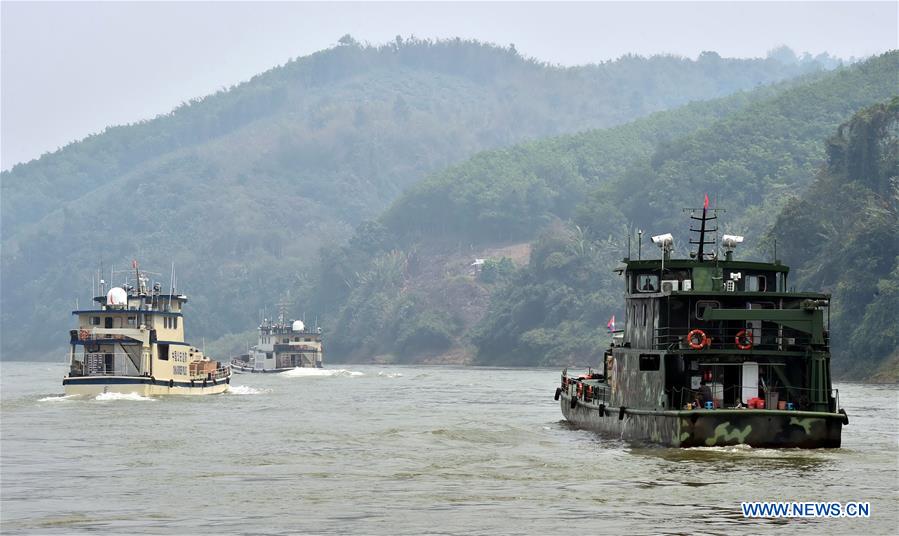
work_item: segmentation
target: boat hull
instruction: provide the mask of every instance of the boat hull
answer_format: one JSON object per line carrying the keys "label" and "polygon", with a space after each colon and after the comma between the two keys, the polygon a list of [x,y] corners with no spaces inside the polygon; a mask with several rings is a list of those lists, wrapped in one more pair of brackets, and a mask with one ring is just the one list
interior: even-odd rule
{"label": "boat hull", "polygon": [[[234,361],[230,363],[232,371],[239,373],[279,373],[292,370],[297,367],[287,367],[267,369],[256,369],[248,364],[240,364]],[[312,367],[299,367],[302,368],[314,368]],[[323,367],[314,367],[318,369]]]}
{"label": "boat hull", "polygon": [[176,395],[206,395],[223,393],[229,388],[230,376],[214,381],[207,381],[205,386],[200,382],[175,382],[139,376],[88,376],[80,377],[66,377],[63,381],[64,390],[66,395],[79,395],[94,396],[105,393],[136,394],[143,396]]}
{"label": "boat hull", "polygon": [[839,448],[841,441],[841,428],[848,420],[845,414],[833,413],[752,409],[677,410],[644,410],[615,407],[607,408],[598,403],[586,403],[578,399],[572,405],[572,398],[563,392],[559,398],[563,416],[576,427],[632,441],[646,441],[672,447],[705,447],[743,444],[763,448]]}

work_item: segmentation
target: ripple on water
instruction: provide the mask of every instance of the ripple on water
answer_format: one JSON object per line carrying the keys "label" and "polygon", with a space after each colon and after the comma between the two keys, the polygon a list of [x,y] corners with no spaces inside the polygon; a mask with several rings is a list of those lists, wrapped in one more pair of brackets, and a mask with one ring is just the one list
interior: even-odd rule
{"label": "ripple on water", "polygon": [[343,369],[330,369],[302,368],[298,367],[278,374],[283,377],[296,377],[300,378],[313,377],[350,377],[363,376],[365,373]]}
{"label": "ripple on water", "polygon": [[[583,520],[587,533],[668,534],[753,534],[772,529],[793,533],[893,534],[899,518],[895,510],[897,390],[884,392],[864,385],[841,385],[841,399],[852,401],[852,425],[845,427],[843,450],[785,450],[720,447],[677,449],[640,445],[573,428],[564,421],[547,385],[555,388],[558,370],[516,371],[382,365],[349,365],[353,369],[306,369],[285,374],[255,374],[239,376],[226,397],[160,397],[157,404],[129,403],[130,396],[105,395],[125,402],[96,401],[94,396],[64,397],[58,386],[65,367],[49,374],[26,363],[3,363],[2,436],[2,533],[274,533],[449,534],[542,534],[556,532],[566,520]],[[871,500],[872,518],[863,520],[747,520],[741,516],[740,502],[770,500]]]}

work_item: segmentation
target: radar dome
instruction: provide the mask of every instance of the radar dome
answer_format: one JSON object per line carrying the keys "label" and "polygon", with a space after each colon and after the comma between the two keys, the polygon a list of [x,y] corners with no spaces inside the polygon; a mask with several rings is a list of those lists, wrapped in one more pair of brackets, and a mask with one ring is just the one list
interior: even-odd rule
{"label": "radar dome", "polygon": [[107,305],[118,306],[127,305],[127,293],[123,288],[119,287],[112,287],[107,294]]}
{"label": "radar dome", "polygon": [[305,326],[303,322],[299,320],[297,320],[292,323],[292,331],[299,332],[303,331],[305,328]]}

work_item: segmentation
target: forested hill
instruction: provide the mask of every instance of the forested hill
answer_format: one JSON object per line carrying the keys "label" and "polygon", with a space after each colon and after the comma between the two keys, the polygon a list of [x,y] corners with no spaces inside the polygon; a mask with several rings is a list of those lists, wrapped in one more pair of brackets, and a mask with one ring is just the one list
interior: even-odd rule
{"label": "forested hill", "polygon": [[843,125],[827,141],[827,163],[806,193],[788,204],[779,216],[772,232],[785,262],[793,268],[792,281],[801,289],[825,289],[833,294],[830,340],[834,353],[841,357],[834,362],[835,373],[852,378],[874,378],[899,383],[899,232],[899,96],[890,101],[864,109]]}
{"label": "forested hill", "polygon": [[[361,227],[348,247],[326,260],[322,300],[338,295],[334,338],[348,356],[361,356],[372,348],[400,360],[429,353],[482,363],[515,365],[591,363],[605,346],[603,325],[621,307],[621,291],[611,269],[626,252],[628,233],[639,227],[651,234],[674,232],[684,256],[688,225],[680,208],[695,205],[706,191],[727,211],[723,229],[749,237],[741,256],[768,256],[766,234],[787,201],[808,187],[825,158],[824,140],[857,110],[890,98],[896,91],[899,53],[892,52],[821,78],[770,93],[717,101],[708,109],[701,103],[615,128],[546,140],[483,154],[428,179],[400,198],[378,222]],[[538,238],[519,269],[504,260],[500,245]],[[488,257],[487,269],[477,278],[468,277],[460,258]],[[357,270],[346,272],[347,263]]]}
{"label": "forested hill", "polygon": [[213,338],[254,326],[263,305],[276,301],[285,290],[305,281],[322,245],[330,247],[349,235],[353,225],[382,211],[405,187],[478,151],[533,138],[623,123],[648,113],[819,70],[816,61],[782,63],[774,59],[736,60],[705,52],[697,61],[667,56],[644,58],[629,56],[612,62],[576,68],[559,68],[521,57],[513,48],[499,48],[476,42],[401,40],[379,47],[363,46],[345,36],[338,47],[291,61],[229,89],[185,104],[169,114],[136,124],[113,128],[3,173],[0,194],[2,225],[2,357],[25,358],[63,346],[75,297],[85,303],[95,269],[139,259],[144,267],[166,273],[174,260],[182,289],[191,294],[189,336]]}

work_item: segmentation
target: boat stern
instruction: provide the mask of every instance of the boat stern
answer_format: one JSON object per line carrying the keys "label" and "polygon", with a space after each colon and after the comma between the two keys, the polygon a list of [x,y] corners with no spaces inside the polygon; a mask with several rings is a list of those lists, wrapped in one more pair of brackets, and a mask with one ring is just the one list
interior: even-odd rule
{"label": "boat stern", "polygon": [[718,410],[677,411],[677,432],[671,444],[681,447],[705,447],[743,444],[759,448],[839,448],[841,444],[841,430],[843,425],[848,423],[848,417],[843,413],[831,413],[800,411],[758,410]]}

